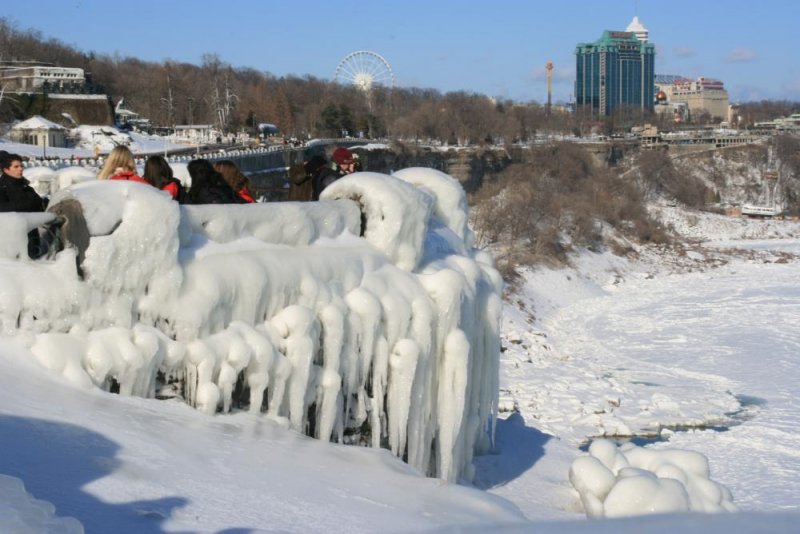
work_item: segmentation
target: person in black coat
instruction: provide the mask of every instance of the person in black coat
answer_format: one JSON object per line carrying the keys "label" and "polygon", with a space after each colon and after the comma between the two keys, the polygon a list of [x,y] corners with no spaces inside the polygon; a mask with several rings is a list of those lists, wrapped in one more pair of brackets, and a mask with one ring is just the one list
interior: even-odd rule
{"label": "person in black coat", "polygon": [[212,166],[206,159],[197,159],[189,162],[187,168],[192,180],[191,186],[187,195],[186,203],[191,204],[239,204],[245,202],[228,184],[224,179]]}
{"label": "person in black coat", "polygon": [[[23,176],[22,158],[18,155],[4,152],[0,155],[0,168],[3,172],[0,176],[0,212],[44,212],[47,202],[38,195]],[[43,255],[39,232],[35,229],[28,233],[28,255],[34,259]]]}
{"label": "person in black coat", "polygon": [[0,178],[0,212],[43,212],[47,203],[40,197],[23,176],[22,158],[18,155],[6,153],[0,156],[0,167],[2,171]]}
{"label": "person in black coat", "polygon": [[346,148],[340,147],[333,152],[332,157],[331,166],[325,166],[317,173],[313,180],[313,200],[319,200],[320,195],[323,190],[335,181],[342,177],[355,171],[355,161],[353,152]]}

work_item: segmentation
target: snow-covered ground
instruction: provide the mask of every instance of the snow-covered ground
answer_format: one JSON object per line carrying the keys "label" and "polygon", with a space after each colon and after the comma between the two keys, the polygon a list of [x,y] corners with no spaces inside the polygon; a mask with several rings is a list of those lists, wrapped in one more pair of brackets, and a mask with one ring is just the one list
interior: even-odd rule
{"label": "snow-covered ground", "polygon": [[329,444],[296,434],[265,418],[245,413],[219,417],[208,417],[182,403],[115,396],[96,390],[82,391],[43,373],[27,351],[5,341],[0,347],[0,473],[22,479],[33,497],[55,503],[57,515],[77,517],[88,532],[146,533],[151,532],[214,532],[239,529],[279,532],[374,532],[378,525],[397,531],[419,531],[445,526],[519,522],[524,519],[511,503],[473,489],[425,477],[384,450]]}
{"label": "snow-covered ground", "polygon": [[122,132],[113,127],[107,126],[99,126],[83,125],[72,130],[71,134],[77,139],[75,147],[66,148],[46,147],[14,142],[7,139],[0,139],[0,149],[12,153],[28,158],[60,158],[64,159],[77,158],[84,159],[96,157],[95,148],[102,154],[107,154],[117,145],[127,145],[135,155],[140,156],[162,153],[194,146],[190,144],[179,144],[166,137],[130,132]]}
{"label": "snow-covered ground", "polygon": [[797,286],[800,227],[794,222],[741,220],[701,214],[690,215],[669,211],[675,228],[694,229],[711,240],[679,255],[645,256],[636,262],[587,253],[576,260],[574,268],[559,270],[541,269],[527,272],[522,287],[506,304],[501,379],[501,406],[519,409],[498,427],[517,425],[517,434],[528,433],[532,449],[529,469],[520,469],[517,477],[500,486],[491,469],[508,454],[501,449],[500,460],[479,458],[479,475],[488,477],[483,487],[516,503],[529,517],[541,514],[544,507],[572,511],[580,507],[566,480],[557,477],[577,455],[576,448],[595,436],[640,436],[634,441],[655,449],[676,448],[699,451],[708,457],[713,478],[730,489],[741,511],[798,511],[800,490],[800,404],[797,399],[797,381],[800,376],[800,290]]}
{"label": "snow-covered ground", "polygon": [[[159,401],[75,388],[67,379],[44,370],[29,352],[32,340],[20,335],[0,341],[0,475],[0,495],[18,504],[0,509],[0,522],[17,513],[23,523],[66,533],[79,531],[74,521],[59,521],[39,498],[55,505],[56,517],[73,516],[90,532],[349,531],[586,532],[795,532],[800,491],[800,408],[798,404],[800,292],[797,288],[800,227],[795,223],[733,222],[719,217],[670,213],[676,228],[691,228],[715,240],[678,253],[643,251],[637,261],[587,253],[575,259],[572,269],[532,269],[505,305],[500,378],[502,415],[497,423],[495,451],[475,459],[474,489],[424,477],[387,451],[324,443],[288,430],[289,420],[242,412],[211,417],[176,401]],[[654,516],[646,518],[585,521],[578,495],[568,481],[568,471],[590,437],[633,435],[650,438],[649,449],[684,448],[707,456],[713,479],[730,489],[739,514]],[[225,235],[225,213],[208,212],[194,225]],[[395,261],[403,262],[407,253],[390,240],[373,242]],[[468,235],[458,219],[446,222],[456,235]],[[441,229],[439,240],[428,238],[433,248],[447,246]],[[342,193],[367,194],[354,184]]]}

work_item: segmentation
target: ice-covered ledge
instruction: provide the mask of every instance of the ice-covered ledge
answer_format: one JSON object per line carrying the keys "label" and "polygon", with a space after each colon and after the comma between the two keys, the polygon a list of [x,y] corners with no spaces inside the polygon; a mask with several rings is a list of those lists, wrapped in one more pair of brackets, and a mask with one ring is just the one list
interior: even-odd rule
{"label": "ice-covered ledge", "polygon": [[[261,413],[316,438],[387,448],[422,471],[446,479],[471,478],[471,456],[489,447],[497,403],[501,280],[487,255],[472,248],[463,191],[455,180],[429,169],[406,169],[394,177],[372,173],[353,174],[328,188],[319,203],[287,203],[246,206],[177,206],[166,194],[137,183],[91,181],[73,185],[53,199],[75,199],[82,205],[90,240],[82,263],[83,279],[75,270],[76,251],[68,249],[49,262],[0,258],[0,319],[4,333],[25,339],[40,362],[75,384],[146,397],[175,395],[208,414],[238,409]],[[26,226],[0,238],[0,250],[19,248]]]}

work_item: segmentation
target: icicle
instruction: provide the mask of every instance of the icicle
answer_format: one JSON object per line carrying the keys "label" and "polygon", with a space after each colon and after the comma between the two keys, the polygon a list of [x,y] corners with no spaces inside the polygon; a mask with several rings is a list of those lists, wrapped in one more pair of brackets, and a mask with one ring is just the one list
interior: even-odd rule
{"label": "icicle", "polygon": [[384,336],[380,335],[377,340],[374,354],[372,380],[372,394],[370,400],[371,447],[378,448],[381,446],[381,439],[383,435],[383,426],[384,398],[386,386],[388,370],[388,344]]}
{"label": "icicle", "polygon": [[387,394],[387,405],[389,437],[390,448],[396,456],[402,457],[405,451],[409,410],[411,405],[411,392],[420,353],[420,349],[416,342],[410,339],[400,339],[389,357],[389,382]]}
{"label": "icicle", "polygon": [[239,375],[249,363],[252,356],[252,351],[248,344],[239,336],[236,329],[228,329],[223,332],[210,336],[206,341],[214,348],[219,364],[219,369],[216,383],[220,391],[223,413],[229,412],[234,388]]}
{"label": "icicle", "polygon": [[259,413],[262,407],[264,392],[270,380],[270,372],[276,360],[275,350],[266,332],[260,332],[253,327],[242,322],[235,322],[229,327],[238,333],[248,345],[252,351],[252,355],[245,372],[245,379],[250,390],[249,409],[251,413]]}
{"label": "icicle", "polygon": [[288,383],[288,415],[291,426],[294,430],[303,431],[307,414],[307,397],[309,391],[313,358],[318,349],[319,335],[319,324],[312,310],[298,305],[287,307],[270,321],[284,339],[284,352],[292,367]]}
{"label": "icicle", "polygon": [[448,335],[445,344],[441,367],[438,397],[438,422],[439,434],[438,447],[439,463],[438,476],[449,481],[456,481],[458,474],[457,468],[460,458],[454,457],[455,449],[465,411],[468,354],[470,349],[466,336],[463,331],[456,329]]}
{"label": "icicle", "polygon": [[319,401],[317,407],[316,437],[325,441],[330,440],[337,417],[337,410],[342,381],[339,371],[341,355],[345,337],[345,319],[346,307],[343,301],[338,300],[324,307],[319,314],[319,318],[322,328],[322,341],[323,367],[319,382]]}
{"label": "icicle", "polygon": [[191,381],[191,386],[187,388],[187,393],[192,405],[202,412],[209,414],[215,413],[219,399],[219,388],[212,382],[216,364],[216,357],[212,349],[203,341],[198,340],[190,343],[187,347],[187,373],[195,379]]}

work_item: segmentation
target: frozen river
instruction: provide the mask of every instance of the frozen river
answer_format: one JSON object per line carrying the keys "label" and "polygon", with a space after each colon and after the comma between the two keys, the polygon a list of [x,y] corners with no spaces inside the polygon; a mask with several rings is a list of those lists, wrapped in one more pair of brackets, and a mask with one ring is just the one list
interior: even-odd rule
{"label": "frozen river", "polygon": [[627,287],[593,308],[580,324],[585,334],[623,358],[638,361],[643,365],[672,366],[678,377],[687,372],[707,375],[709,385],[716,388],[721,382],[748,407],[748,419],[724,432],[698,431],[675,434],[668,445],[697,450],[709,456],[716,477],[732,489],[741,508],[764,510],[797,508],[800,489],[800,404],[798,400],[800,373],[800,268],[797,263],[783,264],[745,264],[705,273],[675,276]]}
{"label": "frozen river", "polygon": [[[588,437],[605,435],[654,434],[662,437],[650,446],[697,450],[709,458],[713,479],[730,488],[740,509],[758,511],[798,510],[800,490],[800,327],[800,263],[779,259],[778,250],[798,251],[798,241],[749,242],[748,249],[762,252],[758,260],[735,260],[726,266],[695,273],[648,276],[629,274],[622,283],[594,285],[573,272],[536,274],[526,283],[533,307],[542,309],[544,290],[548,301],[555,295],[567,301],[541,319],[539,333],[511,313],[506,321],[502,379],[504,392],[514,398],[525,423],[576,447]],[[696,427],[684,432],[683,426]]]}

